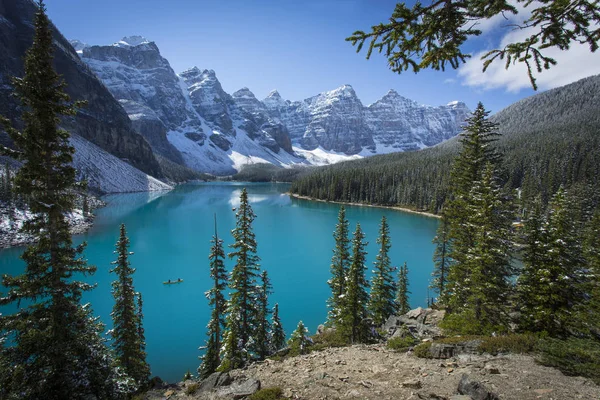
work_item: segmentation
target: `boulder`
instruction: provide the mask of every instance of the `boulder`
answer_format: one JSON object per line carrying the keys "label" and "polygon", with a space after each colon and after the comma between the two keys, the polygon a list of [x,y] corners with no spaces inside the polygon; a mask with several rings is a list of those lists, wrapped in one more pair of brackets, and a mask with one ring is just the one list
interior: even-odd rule
{"label": "boulder", "polygon": [[468,375],[464,374],[463,375],[458,385],[458,389],[457,390],[459,394],[469,396],[473,400],[501,400],[495,393],[488,391],[484,385],[479,382],[471,380]]}
{"label": "boulder", "polygon": [[420,307],[409,311],[405,315],[391,316],[384,325],[383,330],[387,333],[388,337],[403,336],[409,334],[419,339],[440,337],[442,333],[438,325],[445,315],[445,311],[441,310],[435,310],[430,308],[424,309]]}
{"label": "boulder", "polygon": [[247,378],[241,377],[230,384],[230,385],[222,387],[217,390],[217,396],[222,398],[231,399],[241,399],[250,396],[256,392],[261,389],[261,384],[259,380],[252,378]]}
{"label": "boulder", "polygon": [[228,373],[219,372],[215,372],[200,382],[198,390],[200,392],[204,392],[212,390],[222,386],[226,386],[233,381]]}

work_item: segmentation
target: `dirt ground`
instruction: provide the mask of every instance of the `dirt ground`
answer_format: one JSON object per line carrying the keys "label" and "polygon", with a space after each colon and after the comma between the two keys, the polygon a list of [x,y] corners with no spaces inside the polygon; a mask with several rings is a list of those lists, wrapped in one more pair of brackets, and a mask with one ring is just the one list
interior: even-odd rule
{"label": "dirt ground", "polygon": [[521,400],[536,399],[600,399],[600,387],[587,378],[565,376],[558,370],[538,365],[531,356],[515,355],[499,356],[467,355],[447,360],[420,359],[409,353],[400,353],[389,350],[382,345],[358,345],[344,348],[333,348],[280,361],[269,360],[249,366],[246,370],[231,371],[232,376],[242,375],[259,379],[263,388],[277,386],[283,388],[285,397],[305,399],[429,399],[433,395],[449,398],[457,394],[458,384],[463,374],[468,374],[471,379],[483,383],[487,389],[498,394],[501,399]]}

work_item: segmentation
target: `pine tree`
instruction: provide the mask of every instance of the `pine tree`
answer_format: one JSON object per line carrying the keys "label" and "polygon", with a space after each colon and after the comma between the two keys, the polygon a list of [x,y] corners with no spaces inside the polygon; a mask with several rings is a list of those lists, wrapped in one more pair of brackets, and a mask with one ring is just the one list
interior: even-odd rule
{"label": "pine tree", "polygon": [[274,353],[280,350],[285,347],[286,343],[285,339],[286,337],[279,315],[279,307],[276,303],[273,310],[272,319],[272,333],[271,331],[272,349]]}
{"label": "pine tree", "polygon": [[395,300],[395,296],[397,288],[392,274],[393,272],[390,259],[388,254],[391,246],[389,234],[389,227],[385,215],[382,218],[377,242],[380,246],[378,255],[376,256],[375,267],[373,272],[373,276],[369,303],[368,307],[373,319],[373,323],[377,326],[383,325],[388,318],[396,313],[397,307]]}
{"label": "pine tree", "polygon": [[600,337],[600,208],[598,208],[589,222],[586,230],[584,244],[584,252],[589,271],[587,275],[586,289],[589,299],[585,306],[581,320],[585,322],[589,330],[596,338]]}
{"label": "pine tree", "polygon": [[395,301],[397,306],[398,314],[402,315],[410,311],[409,294],[411,293],[408,289],[409,285],[408,276],[408,267],[405,261],[404,265],[399,268],[397,289]]}
{"label": "pine tree", "polygon": [[201,379],[205,378],[216,371],[221,362],[220,356],[222,341],[222,331],[225,325],[225,315],[227,304],[223,292],[227,285],[227,275],[224,263],[225,255],[223,247],[223,240],[218,237],[216,218],[215,214],[215,232],[211,241],[212,245],[209,257],[210,265],[210,277],[213,282],[213,287],[206,294],[209,301],[209,306],[212,306],[211,318],[207,327],[208,340],[205,347],[206,351],[204,355],[200,357],[201,361],[198,371]]}
{"label": "pine tree", "polygon": [[[538,232],[528,232],[529,235],[535,235],[540,238],[545,256],[536,261],[537,266],[529,260],[525,263],[520,280],[519,292],[526,298],[523,302],[522,312],[524,316],[521,328],[525,330],[544,331],[553,336],[567,336],[574,323],[575,312],[582,304],[584,297],[582,286],[584,275],[584,263],[582,246],[577,233],[577,224],[572,214],[575,207],[565,190],[561,187],[551,200],[548,213]],[[533,239],[528,237],[527,242],[531,246]]]}
{"label": "pine tree", "polygon": [[292,334],[288,344],[293,354],[305,354],[308,347],[311,343],[308,337],[308,329],[304,325],[302,321],[299,321],[296,330]]}
{"label": "pine tree", "polygon": [[[469,223],[473,228],[472,246],[467,251],[465,260],[461,266],[468,273],[466,282],[459,283],[455,280],[455,288],[459,287],[466,296],[465,303],[459,303],[463,299],[455,295],[449,299],[448,304],[454,313],[445,323],[447,328],[463,333],[481,334],[508,330],[509,321],[507,303],[511,288],[510,280],[514,272],[510,262],[511,247],[511,227],[513,216],[510,200],[504,196],[496,180],[496,172],[492,164],[488,162],[480,180],[474,183],[470,196],[472,200],[468,207]],[[449,279],[453,279],[453,273],[457,271],[452,269]],[[464,290],[460,285],[467,286]]]}
{"label": "pine tree", "polygon": [[258,315],[256,331],[256,354],[261,361],[270,355],[272,345],[271,344],[272,340],[270,336],[271,330],[271,325],[268,319],[269,315],[271,312],[268,306],[268,297],[272,292],[272,287],[266,271],[263,271],[260,277],[261,284],[258,289],[257,293],[258,293],[256,306],[258,307]]}
{"label": "pine tree", "polygon": [[333,255],[330,267],[332,276],[328,283],[331,289],[331,296],[328,301],[328,314],[327,325],[337,325],[340,313],[342,297],[345,291],[345,286],[349,265],[350,256],[349,247],[350,243],[349,236],[349,223],[347,219],[344,206],[341,206],[338,215],[338,222],[333,236],[335,241],[335,247],[333,251]]}
{"label": "pine tree", "polygon": [[13,80],[16,95],[21,102],[23,131],[16,131],[6,118],[0,120],[16,147],[16,151],[3,148],[3,153],[24,162],[14,179],[14,192],[27,201],[34,218],[25,224],[23,229],[37,240],[25,250],[22,257],[26,265],[25,273],[20,276],[4,276],[3,283],[9,290],[0,299],[0,305],[16,304],[22,306],[16,314],[0,316],[0,330],[10,341],[1,348],[3,364],[11,366],[8,381],[0,382],[3,393],[7,398],[34,399],[55,399],[80,398],[91,395],[101,398],[113,398],[116,394],[115,370],[111,367],[112,361],[101,334],[103,327],[93,315],[90,306],[79,304],[83,293],[94,287],[76,279],[79,274],[92,275],[96,268],[87,264],[82,255],[85,245],[73,246],[66,214],[74,210],[75,170],[71,165],[74,149],[69,143],[69,133],[59,128],[60,116],[75,115],[77,105],[72,104],[64,91],[65,85],[53,68],[53,32],[43,1],[39,0],[34,22],[35,32],[33,44],[26,54],[24,78]]}
{"label": "pine tree", "polygon": [[117,260],[112,262],[114,268],[109,272],[117,274],[117,279],[112,284],[112,291],[115,302],[111,315],[113,320],[113,328],[110,333],[113,339],[112,344],[117,363],[139,386],[144,385],[149,378],[150,370],[146,360],[146,354],[142,350],[144,346],[140,334],[141,320],[140,322],[139,298],[136,305],[136,294],[133,282],[133,276],[135,269],[131,267],[128,257],[134,253],[128,250],[130,242],[126,234],[125,224],[120,225],[120,237],[116,245]]}
{"label": "pine tree", "polygon": [[437,299],[438,303],[445,303],[445,290],[447,283],[449,270],[451,266],[451,260],[449,255],[451,250],[448,232],[448,223],[447,218],[443,213],[436,235],[432,242],[436,245],[433,257],[434,265],[434,270],[432,273],[432,281],[429,287],[435,291],[438,295]]}
{"label": "pine tree", "polygon": [[140,351],[142,354],[146,354],[146,347],[145,330],[143,326],[143,318],[144,320],[143,311],[143,301],[142,296],[140,292],[136,294],[137,296],[137,320],[138,324],[137,329],[139,339],[140,347]]}
{"label": "pine tree", "polygon": [[465,305],[469,296],[471,285],[467,284],[470,279],[470,272],[467,264],[469,260],[469,252],[475,245],[476,230],[477,226],[472,220],[474,216],[473,212],[476,201],[472,189],[474,182],[481,182],[486,165],[490,163],[494,169],[500,164],[500,156],[491,145],[497,140],[496,125],[488,120],[489,113],[480,102],[461,135],[461,150],[452,167],[450,187],[451,195],[445,210],[448,224],[448,237],[450,244],[449,256],[451,264],[445,289],[449,314],[453,312],[452,305]]}
{"label": "pine tree", "polygon": [[343,296],[342,307],[340,311],[339,324],[338,328],[342,336],[351,343],[357,343],[367,341],[369,333],[369,327],[367,323],[368,314],[367,305],[369,297],[367,292],[369,284],[365,276],[366,266],[366,253],[365,248],[367,244],[364,240],[365,236],[358,222],[353,236],[352,245],[352,254],[345,292]]}
{"label": "pine tree", "polygon": [[256,281],[259,269],[259,263],[260,259],[256,254],[257,243],[252,228],[252,223],[256,217],[249,203],[247,191],[244,187],[240,196],[240,205],[236,214],[236,228],[231,232],[235,242],[231,247],[234,251],[228,254],[229,258],[236,259],[229,281],[229,287],[231,291],[227,311],[225,342],[225,348],[221,369],[226,370],[241,367],[251,355],[250,350],[254,345],[251,340],[256,328],[257,313],[255,308],[256,300]]}

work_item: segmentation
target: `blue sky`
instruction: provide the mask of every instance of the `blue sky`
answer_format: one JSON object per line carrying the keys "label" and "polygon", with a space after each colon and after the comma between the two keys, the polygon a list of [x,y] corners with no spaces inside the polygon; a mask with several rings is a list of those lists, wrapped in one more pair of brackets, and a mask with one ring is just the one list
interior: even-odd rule
{"label": "blue sky", "polygon": [[[195,66],[215,70],[225,90],[229,93],[246,86],[260,99],[276,88],[285,99],[300,100],[349,83],[365,105],[372,103],[392,89],[423,104],[440,105],[455,100],[463,101],[473,109],[479,100],[494,113],[520,99],[535,94],[528,85],[526,76],[516,68],[506,71],[499,65],[488,73],[482,75],[480,61],[474,59],[457,70],[438,71],[408,72],[398,75],[388,70],[384,56],[375,55],[367,62],[364,52],[359,53],[344,39],[357,29],[368,30],[370,26],[388,20],[394,8],[395,1],[383,0],[219,0],[110,0],[94,1],[46,0],[48,12],[53,21],[67,38],[80,40],[89,44],[112,44],[124,36],[141,35],[155,42],[176,72]],[[571,49],[572,54],[558,54],[559,68],[542,75],[539,82],[542,90],[568,83],[583,77],[600,73],[600,52],[593,55],[583,49]],[[506,21],[495,19],[482,22],[485,35],[468,43],[467,50],[476,54],[505,42],[519,34],[505,30]]]}

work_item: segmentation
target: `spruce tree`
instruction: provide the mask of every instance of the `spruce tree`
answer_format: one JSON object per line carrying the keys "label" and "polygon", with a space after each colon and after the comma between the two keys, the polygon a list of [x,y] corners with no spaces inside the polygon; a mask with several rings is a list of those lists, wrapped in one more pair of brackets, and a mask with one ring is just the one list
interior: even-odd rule
{"label": "spruce tree", "polygon": [[409,287],[408,274],[408,267],[405,261],[404,265],[399,268],[397,289],[395,301],[397,306],[398,314],[402,315],[410,311],[409,294],[411,293],[408,288]]}
{"label": "spruce tree", "polygon": [[437,302],[443,304],[445,301],[445,290],[447,283],[449,270],[451,266],[451,260],[449,255],[451,251],[448,228],[449,229],[447,217],[443,213],[437,230],[436,235],[432,241],[435,245],[435,249],[433,257],[434,267],[432,274],[432,280],[429,288],[433,289],[438,295]]}
{"label": "spruce tree", "polygon": [[501,158],[492,145],[497,139],[496,125],[488,120],[489,112],[479,103],[471,118],[467,119],[467,125],[461,136],[461,150],[454,162],[451,173],[450,196],[445,211],[448,224],[448,237],[450,244],[449,258],[452,265],[448,272],[448,279],[444,289],[446,293],[448,312],[453,313],[452,305],[465,305],[470,294],[470,271],[468,266],[470,250],[476,245],[475,241],[477,225],[472,220],[475,215],[473,211],[476,206],[475,193],[471,190],[474,182],[481,182],[486,165],[490,163],[494,169],[500,164]]}
{"label": "spruce tree", "polygon": [[[545,220],[540,228],[540,232],[532,233],[540,237],[546,254],[534,266],[529,260],[524,266],[520,280],[521,285],[519,292],[526,296],[522,309],[523,317],[522,330],[544,331],[553,336],[563,337],[568,335],[573,326],[576,313],[573,311],[579,308],[584,300],[584,294],[582,290],[582,284],[584,280],[584,267],[583,250],[578,235],[577,224],[573,216],[575,206],[565,190],[561,187],[551,200]],[[532,239],[526,240],[531,246]]]}
{"label": "spruce tree", "polygon": [[345,207],[341,205],[338,215],[338,221],[333,235],[335,242],[335,246],[331,263],[331,277],[328,283],[331,289],[331,296],[328,301],[328,314],[327,325],[337,325],[340,313],[342,298],[344,294],[350,258],[350,253],[349,248],[350,244],[349,235],[349,223],[346,217]]}
{"label": "spruce tree", "polygon": [[[459,303],[464,300],[458,296],[453,296],[447,301],[454,313],[444,323],[447,328],[458,332],[476,334],[504,331],[508,330],[508,296],[511,289],[510,280],[514,272],[510,262],[511,247],[511,226],[513,218],[510,200],[504,196],[496,180],[496,172],[492,164],[488,163],[479,181],[474,182],[470,195],[472,200],[467,210],[473,234],[472,240],[473,244],[467,251],[465,259],[461,265],[461,272],[466,271],[467,281],[460,283],[455,280],[455,289],[461,285],[468,286],[461,291],[466,295],[465,303]],[[453,279],[456,270],[452,269],[449,279]]]}
{"label": "spruce tree", "polygon": [[1,118],[4,128],[16,146],[16,150],[3,149],[3,153],[24,162],[14,179],[14,192],[26,201],[34,217],[24,225],[23,230],[35,237],[35,243],[27,247],[22,256],[26,265],[25,274],[18,276],[4,276],[3,283],[8,290],[0,299],[0,305],[16,304],[19,309],[15,314],[0,316],[0,331],[7,342],[3,345],[1,360],[11,370],[7,380],[0,383],[4,397],[26,399],[74,399],[92,395],[102,399],[116,396],[115,372],[111,365],[112,361],[101,334],[103,327],[93,315],[90,306],[80,304],[83,292],[90,290],[94,287],[77,279],[82,275],[92,275],[96,268],[87,264],[82,255],[85,245],[73,246],[66,214],[74,210],[75,169],[71,166],[74,149],[69,142],[69,133],[58,127],[61,117],[75,115],[77,105],[70,103],[64,89],[65,85],[53,68],[53,29],[47,16],[44,2],[39,0],[34,22],[35,32],[32,47],[26,52],[23,78],[13,80],[15,93],[21,104],[23,128],[20,132],[11,126],[7,119]]}
{"label": "spruce tree", "polygon": [[111,332],[113,349],[117,363],[125,372],[131,378],[140,386],[144,385],[149,378],[150,370],[146,360],[146,353],[142,351],[144,347],[140,333],[141,320],[140,322],[139,297],[136,304],[137,295],[134,288],[133,277],[135,269],[130,266],[129,257],[133,252],[128,251],[130,242],[126,234],[125,224],[120,225],[120,237],[116,245],[117,260],[113,261],[114,268],[109,272],[117,274],[117,279],[112,284],[112,291],[115,302],[111,315],[113,320],[113,328]]}
{"label": "spruce tree", "polygon": [[215,232],[211,241],[212,245],[209,257],[210,273],[210,277],[213,282],[213,287],[205,294],[209,301],[209,306],[212,306],[211,318],[207,327],[208,331],[207,333],[208,339],[205,347],[206,351],[204,355],[200,357],[201,361],[198,371],[201,379],[205,378],[216,371],[221,362],[220,356],[222,341],[222,332],[225,325],[225,315],[227,304],[223,292],[227,285],[227,274],[224,263],[225,255],[223,247],[223,240],[218,237],[216,218],[215,214]]}
{"label": "spruce tree", "polygon": [[585,288],[588,296],[588,300],[582,313],[584,317],[580,319],[584,321],[589,330],[594,337],[600,338],[600,208],[598,208],[589,222],[586,230],[584,244],[584,253],[589,271],[587,275],[586,287]]}
{"label": "spruce tree", "polygon": [[397,307],[395,300],[395,296],[397,288],[392,274],[393,272],[390,259],[388,254],[391,246],[389,234],[389,227],[385,216],[382,216],[377,242],[380,246],[374,265],[373,276],[370,297],[368,308],[373,318],[373,323],[377,326],[383,325],[388,318],[396,313]]}
{"label": "spruce tree", "polygon": [[137,325],[140,347],[140,351],[142,354],[146,354],[146,345],[145,330],[143,326],[143,318],[144,320],[143,311],[143,302],[142,295],[139,291],[137,294],[137,317],[138,327]]}
{"label": "spruce tree", "polygon": [[256,282],[259,269],[259,263],[260,259],[256,254],[257,243],[252,228],[252,223],[256,217],[249,203],[247,191],[244,187],[240,196],[240,203],[236,216],[236,227],[231,231],[235,242],[230,246],[234,251],[228,254],[229,258],[236,259],[229,281],[230,295],[227,311],[225,341],[225,347],[223,358],[222,369],[227,370],[240,367],[249,359],[251,349],[254,345],[250,341],[255,332],[257,316],[255,307],[256,301]]}
{"label": "spruce tree", "polygon": [[299,321],[296,329],[292,334],[288,344],[293,354],[305,354],[308,349],[307,349],[311,342],[308,337],[308,329],[304,325],[302,321]]}
{"label": "spruce tree", "polygon": [[268,306],[268,297],[272,292],[272,286],[268,277],[267,271],[263,271],[260,276],[260,285],[257,291],[257,301],[256,305],[258,309],[258,314],[256,332],[256,344],[255,351],[258,358],[262,360],[269,356],[271,351],[271,339],[270,335],[271,331],[271,325],[268,318],[271,311]]}
{"label": "spruce tree", "polygon": [[285,347],[286,343],[285,339],[286,337],[279,315],[279,307],[276,303],[273,310],[272,319],[272,325],[271,339],[272,349],[274,353],[280,350]]}
{"label": "spruce tree", "polygon": [[365,276],[366,266],[366,253],[365,248],[367,244],[364,240],[365,236],[358,222],[352,241],[352,254],[350,267],[348,273],[347,282],[340,312],[338,329],[343,337],[350,343],[357,343],[367,341],[369,334],[369,327],[366,323],[369,316],[367,309],[367,305],[369,297],[367,292],[369,284]]}

